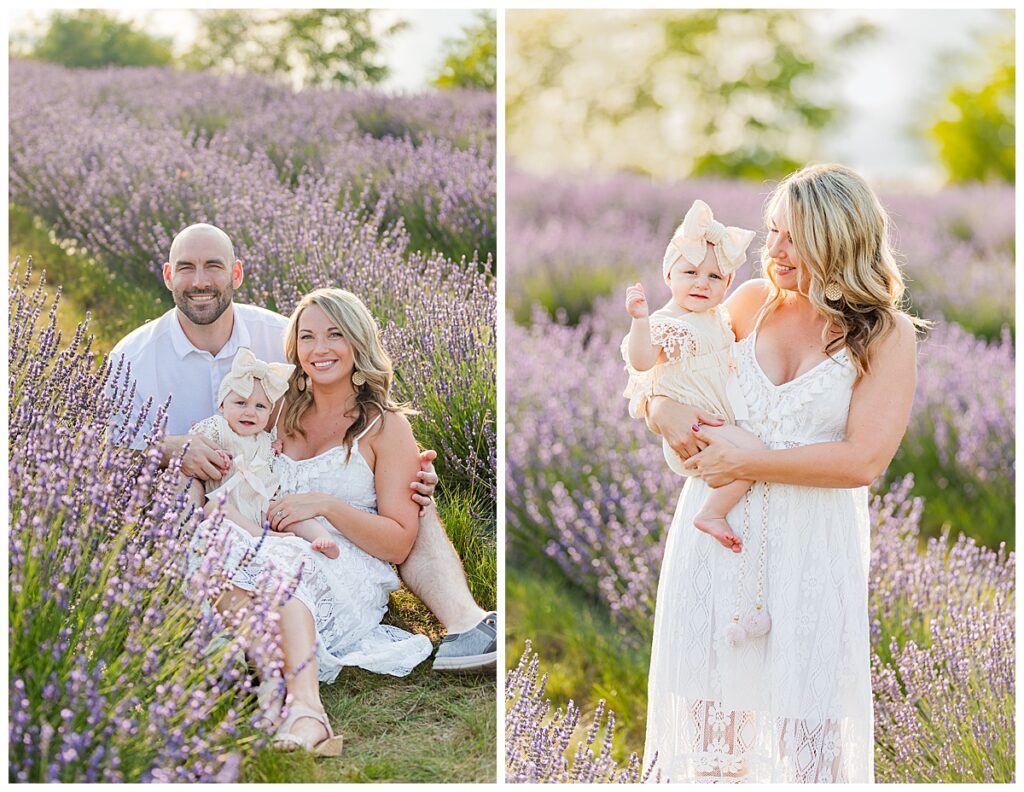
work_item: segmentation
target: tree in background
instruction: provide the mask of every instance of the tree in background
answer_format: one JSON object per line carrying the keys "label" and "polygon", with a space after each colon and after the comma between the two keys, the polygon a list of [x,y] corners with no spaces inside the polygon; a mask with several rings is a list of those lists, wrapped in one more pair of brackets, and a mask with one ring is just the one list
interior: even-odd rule
{"label": "tree in background", "polygon": [[833,55],[872,35],[873,28],[863,23],[827,35],[812,26],[812,11],[720,9],[683,11],[581,13],[569,11],[516,12],[508,14],[506,87],[508,151],[544,167],[602,167],[669,176],[716,175],[757,179],[784,175],[813,157],[818,132],[835,119],[840,108],[820,87]]}
{"label": "tree in background", "polygon": [[152,36],[139,29],[132,23],[119,20],[112,14],[104,11],[88,9],[73,11],[59,11],[52,14],[45,34],[30,45],[29,57],[70,67],[96,68],[110,65],[129,66],[165,65],[172,61],[171,39]]}
{"label": "tree in background", "polygon": [[489,11],[478,12],[477,23],[463,27],[461,38],[446,39],[444,46],[445,56],[438,76],[431,83],[443,89],[468,88],[480,88],[492,91],[496,89],[497,39],[495,15]]}
{"label": "tree in background", "polygon": [[374,11],[335,8],[266,12],[247,10],[222,10],[196,11],[201,25],[196,41],[183,60],[188,68],[289,76],[298,85],[341,86],[356,87],[378,83],[389,75],[388,67],[380,61],[381,39],[400,31],[406,23],[397,21],[381,30],[374,30]]}
{"label": "tree in background", "polygon": [[929,137],[938,145],[938,154],[951,183],[996,180],[1013,183],[1015,179],[1015,42],[1010,14],[1010,35],[990,41],[986,48],[987,72],[980,84],[959,81],[949,89],[941,116],[928,130]]}

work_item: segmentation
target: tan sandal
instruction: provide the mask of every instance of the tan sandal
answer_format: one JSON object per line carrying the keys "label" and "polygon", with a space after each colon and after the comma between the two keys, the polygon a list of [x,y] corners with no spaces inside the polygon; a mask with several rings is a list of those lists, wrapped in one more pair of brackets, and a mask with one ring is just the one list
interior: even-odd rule
{"label": "tan sandal", "polygon": [[[338,757],[342,752],[344,738],[340,735],[334,735],[325,711],[318,711],[301,704],[295,704],[288,707],[289,714],[275,735],[272,741],[272,746],[279,751],[287,752],[294,751],[301,748],[319,757]],[[290,732],[294,725],[300,718],[311,718],[322,724],[328,733],[326,737],[314,743]]]}

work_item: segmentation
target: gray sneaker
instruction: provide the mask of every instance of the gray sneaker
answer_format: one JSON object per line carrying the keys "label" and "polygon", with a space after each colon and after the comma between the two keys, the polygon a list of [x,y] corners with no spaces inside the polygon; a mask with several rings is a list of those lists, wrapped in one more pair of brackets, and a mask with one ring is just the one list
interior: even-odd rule
{"label": "gray sneaker", "polygon": [[441,671],[471,671],[496,667],[497,617],[496,612],[490,612],[473,628],[465,632],[447,635],[438,646],[432,668]]}

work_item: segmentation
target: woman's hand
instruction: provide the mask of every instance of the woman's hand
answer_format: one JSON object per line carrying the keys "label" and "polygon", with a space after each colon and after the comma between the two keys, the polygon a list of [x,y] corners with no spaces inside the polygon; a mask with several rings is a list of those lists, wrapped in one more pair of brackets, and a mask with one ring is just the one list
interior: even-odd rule
{"label": "woman's hand", "polygon": [[419,517],[423,516],[428,508],[433,505],[432,496],[440,479],[434,469],[432,462],[438,456],[434,450],[426,450],[420,453],[420,470],[416,476],[416,480],[410,483],[410,487],[413,491],[411,498],[419,507]]}
{"label": "woman's hand", "polygon": [[663,437],[682,459],[686,460],[701,450],[706,444],[706,439],[693,431],[693,427],[701,425],[720,426],[725,423],[725,419],[687,405],[683,405],[665,396],[653,396],[649,402],[648,427]]}
{"label": "woman's hand", "polygon": [[323,514],[325,496],[320,493],[312,492],[288,495],[270,502],[267,512],[267,518],[270,523],[270,529],[276,532],[282,532],[287,531],[288,527],[303,520],[312,519]]}
{"label": "woman's hand", "polygon": [[729,484],[742,477],[738,474],[738,466],[744,450],[725,440],[698,431],[694,434],[703,434],[704,449],[685,460],[683,464],[684,469],[691,470],[701,477],[709,487],[716,488]]}

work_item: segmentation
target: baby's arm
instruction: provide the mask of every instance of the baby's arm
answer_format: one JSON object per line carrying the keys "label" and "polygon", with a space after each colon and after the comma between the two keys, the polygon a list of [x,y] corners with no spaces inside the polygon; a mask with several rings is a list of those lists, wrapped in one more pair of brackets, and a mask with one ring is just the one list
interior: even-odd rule
{"label": "baby's arm", "polygon": [[662,351],[660,346],[654,344],[651,337],[648,306],[642,285],[638,282],[633,286],[627,288],[626,299],[626,310],[633,319],[627,340],[627,356],[630,366],[638,371],[647,371],[655,365]]}

